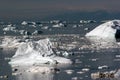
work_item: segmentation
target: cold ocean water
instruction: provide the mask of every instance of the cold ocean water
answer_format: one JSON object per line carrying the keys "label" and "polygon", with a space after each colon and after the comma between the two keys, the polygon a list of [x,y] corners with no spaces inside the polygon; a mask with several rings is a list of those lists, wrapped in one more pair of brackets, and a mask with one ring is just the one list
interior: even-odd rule
{"label": "cold ocean water", "polygon": [[[0,48],[0,80],[94,80],[91,78],[91,74],[94,73],[99,72],[103,72],[117,70],[120,68],[120,51],[119,47],[113,46],[115,47],[105,47],[93,46],[84,36],[85,34],[97,26],[101,24],[102,23],[91,23],[87,24],[73,23],[65,23],[65,25],[63,26],[54,26],[53,28],[53,24],[49,23],[42,23],[35,25],[22,25],[17,23],[17,24],[8,25],[8,23],[1,23],[0,32],[1,37],[1,41],[2,43],[2,39],[6,36],[10,36],[15,37],[13,36],[20,37],[20,39],[22,35],[26,35],[26,33],[25,31],[29,32],[27,34],[35,40],[37,40],[45,38],[50,38],[51,41],[56,48],[60,51],[66,51],[71,54],[68,57],[67,55],[64,57],[71,59],[73,62],[73,64],[69,65],[63,65],[59,67],[60,66],[55,65],[54,67],[58,68],[60,70],[58,72],[48,73],[36,73],[20,71],[18,70],[19,73],[14,74],[15,72],[8,63],[10,59],[15,53],[16,49],[10,49]],[[41,32],[39,33],[31,34],[38,29]],[[9,26],[12,27],[16,27],[13,29],[4,29]],[[111,80],[113,79],[104,78],[99,79],[102,80]],[[25,33],[23,33],[19,30],[24,30]],[[59,55],[62,56],[64,55]]]}

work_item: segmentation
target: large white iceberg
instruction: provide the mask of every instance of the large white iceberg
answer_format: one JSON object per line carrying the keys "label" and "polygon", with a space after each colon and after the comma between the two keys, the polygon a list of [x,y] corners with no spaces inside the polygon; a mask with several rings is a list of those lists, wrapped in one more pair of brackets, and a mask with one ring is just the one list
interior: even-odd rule
{"label": "large white iceberg", "polygon": [[29,65],[42,64],[46,64],[51,63],[49,64],[64,63],[71,63],[71,61],[72,60],[61,57],[55,55],[55,52],[53,52],[52,47],[52,45],[50,41],[48,40],[50,39],[42,39],[44,40],[34,41],[26,42],[21,45],[20,45],[15,54],[12,58],[10,62],[8,62],[12,65]]}
{"label": "large white iceberg", "polygon": [[120,38],[120,20],[111,20],[113,21],[109,21],[100,25],[85,35],[85,36],[90,38],[95,39],[105,40],[111,42],[111,41],[116,42],[116,39],[119,38]]}

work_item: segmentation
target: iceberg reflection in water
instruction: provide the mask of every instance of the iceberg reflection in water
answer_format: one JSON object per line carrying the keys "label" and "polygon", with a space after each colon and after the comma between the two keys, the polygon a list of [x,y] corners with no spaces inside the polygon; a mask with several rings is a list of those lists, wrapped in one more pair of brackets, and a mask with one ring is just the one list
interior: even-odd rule
{"label": "iceberg reflection in water", "polygon": [[[23,70],[19,72],[20,74],[16,76],[16,80],[53,80],[54,73],[50,72],[50,68],[48,67],[33,67],[26,69],[27,70],[23,69],[21,69]],[[25,70],[25,71],[24,72],[24,70]]]}

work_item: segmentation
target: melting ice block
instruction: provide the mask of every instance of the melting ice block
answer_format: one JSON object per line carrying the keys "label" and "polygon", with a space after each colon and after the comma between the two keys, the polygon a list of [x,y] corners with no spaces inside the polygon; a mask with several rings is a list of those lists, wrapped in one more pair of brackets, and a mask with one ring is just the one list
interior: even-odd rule
{"label": "melting ice block", "polygon": [[56,56],[52,49],[52,43],[48,40],[50,39],[42,39],[44,40],[34,41],[26,42],[21,45],[20,46],[17,50],[15,54],[12,58],[10,62],[8,62],[12,65],[26,65],[41,64],[50,63],[54,64],[59,63],[71,63],[71,61],[72,60],[68,59],[62,57]]}
{"label": "melting ice block", "polygon": [[95,39],[103,39],[107,41],[116,41],[116,39],[120,38],[120,20],[114,20],[107,22],[100,25],[85,35],[87,37]]}

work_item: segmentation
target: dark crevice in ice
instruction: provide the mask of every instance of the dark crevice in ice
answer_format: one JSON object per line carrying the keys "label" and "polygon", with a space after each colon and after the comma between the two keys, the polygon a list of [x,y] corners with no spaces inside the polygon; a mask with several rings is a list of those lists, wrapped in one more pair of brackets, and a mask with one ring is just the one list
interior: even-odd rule
{"label": "dark crevice in ice", "polygon": [[117,30],[115,36],[117,42],[120,42],[120,30]]}

